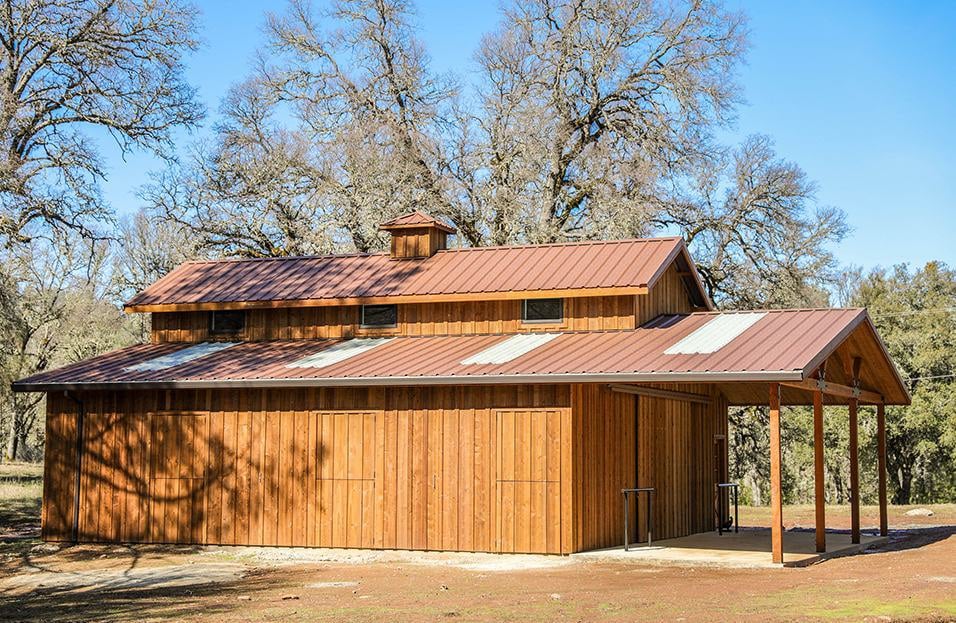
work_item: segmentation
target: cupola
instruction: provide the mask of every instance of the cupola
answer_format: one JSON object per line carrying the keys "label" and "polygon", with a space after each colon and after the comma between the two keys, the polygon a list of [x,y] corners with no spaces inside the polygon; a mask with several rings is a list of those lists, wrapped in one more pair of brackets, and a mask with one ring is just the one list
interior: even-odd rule
{"label": "cupola", "polygon": [[379,229],[390,233],[392,237],[390,254],[393,259],[410,259],[431,257],[439,250],[446,249],[448,235],[457,233],[456,229],[431,216],[417,210],[381,224]]}

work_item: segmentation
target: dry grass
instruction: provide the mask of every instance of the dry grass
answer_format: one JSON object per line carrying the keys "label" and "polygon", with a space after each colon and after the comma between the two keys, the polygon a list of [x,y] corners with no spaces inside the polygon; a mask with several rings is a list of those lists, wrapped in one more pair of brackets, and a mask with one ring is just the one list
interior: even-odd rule
{"label": "dry grass", "polygon": [[42,489],[42,465],[30,463],[0,463],[0,539],[6,540],[19,539],[32,539],[38,537]]}
{"label": "dry grass", "polygon": [[37,479],[42,478],[43,464],[41,463],[10,462],[8,463],[0,463],[0,481],[4,480],[19,479]]}
{"label": "dry grass", "polygon": [[[928,504],[922,505],[888,506],[888,521],[890,529],[920,526],[947,525],[956,525],[956,504]],[[815,524],[815,509],[813,505],[787,505],[783,510],[785,528],[813,528]],[[769,526],[771,519],[770,506],[756,507],[741,506],[740,511],[740,521],[742,526]],[[850,506],[827,505],[826,510],[826,519],[827,527],[833,529],[850,529]],[[879,527],[879,506],[866,505],[861,507],[861,527],[865,529]],[[934,512],[932,516],[909,516],[904,513],[915,508],[927,508]]]}

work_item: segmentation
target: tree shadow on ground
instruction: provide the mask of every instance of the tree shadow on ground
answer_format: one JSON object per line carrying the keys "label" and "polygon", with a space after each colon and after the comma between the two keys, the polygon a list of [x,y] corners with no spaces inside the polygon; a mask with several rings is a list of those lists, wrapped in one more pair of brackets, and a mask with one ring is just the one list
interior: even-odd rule
{"label": "tree shadow on ground", "polygon": [[0,544],[27,539],[35,539],[39,537],[40,531],[40,523],[41,501],[39,497],[25,497],[23,498],[4,500],[0,507]]}
{"label": "tree shadow on ground", "polygon": [[956,534],[956,526],[937,526],[931,527],[890,530],[888,541],[868,547],[862,554],[872,554],[893,551],[903,551],[921,548],[948,539]]}
{"label": "tree shadow on ground", "polygon": [[190,617],[201,617],[213,620],[246,607],[251,602],[237,599],[240,594],[255,599],[256,593],[275,588],[274,582],[268,578],[269,573],[250,571],[242,579],[183,587],[150,587],[122,589],[97,587],[82,588],[64,587],[41,587],[24,594],[13,596],[0,595],[0,621],[41,621],[45,622],[103,620],[118,621],[139,621],[151,619],[180,620]]}

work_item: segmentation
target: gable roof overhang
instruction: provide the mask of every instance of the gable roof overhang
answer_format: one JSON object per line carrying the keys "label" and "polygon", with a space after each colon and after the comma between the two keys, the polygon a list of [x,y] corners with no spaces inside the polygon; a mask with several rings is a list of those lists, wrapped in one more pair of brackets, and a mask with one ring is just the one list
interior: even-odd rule
{"label": "gable roof overhang", "polygon": [[185,263],[132,298],[125,306],[127,312],[149,312],[330,306],[393,303],[414,303],[647,294],[674,262],[692,300],[702,309],[714,309],[682,238],[664,238],[442,250],[431,257],[394,263],[387,254],[276,258]]}
{"label": "gable roof overhang", "polygon": [[[319,354],[348,340],[295,340],[239,343],[169,367],[142,365],[155,359],[178,360],[170,355],[196,344],[166,343],[134,346],[13,383],[14,391],[169,389],[176,388],[301,387],[536,384],[549,383],[714,384],[735,405],[766,404],[768,383],[797,383],[812,378],[823,363],[833,358],[860,357],[863,361],[859,387],[879,394],[885,404],[909,404],[910,397],[864,310],[771,310],[711,352],[669,352],[674,346],[722,314],[704,312],[678,316],[663,316],[640,328],[621,331],[561,333],[505,360],[493,359],[491,363],[467,363],[489,359],[475,356],[515,336],[501,335],[405,337],[390,338],[373,348],[355,348],[355,356],[330,358],[332,363],[316,367],[302,362],[320,360]],[[783,388],[786,404],[808,404],[813,394],[789,386]],[[846,382],[838,369],[827,377],[834,382]],[[829,403],[845,402],[836,396],[826,396]]]}

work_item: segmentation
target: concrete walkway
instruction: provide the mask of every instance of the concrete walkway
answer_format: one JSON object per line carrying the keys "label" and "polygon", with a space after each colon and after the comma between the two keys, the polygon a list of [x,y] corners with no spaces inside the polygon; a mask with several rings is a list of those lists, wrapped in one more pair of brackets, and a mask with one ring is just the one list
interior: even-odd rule
{"label": "concrete walkway", "polygon": [[[650,548],[642,544],[632,545],[629,552],[620,547],[584,552],[571,555],[578,558],[644,562],[664,565],[729,567],[736,568],[769,568],[782,566],[771,562],[771,534],[768,528],[742,528],[739,533],[726,532],[721,536],[715,531],[655,542]],[[863,534],[859,545],[852,544],[849,533],[827,533],[827,552],[819,555],[815,550],[815,536],[813,531],[787,531],[784,535],[784,566],[806,566],[827,558],[859,552],[871,545],[885,541],[884,537]]]}

